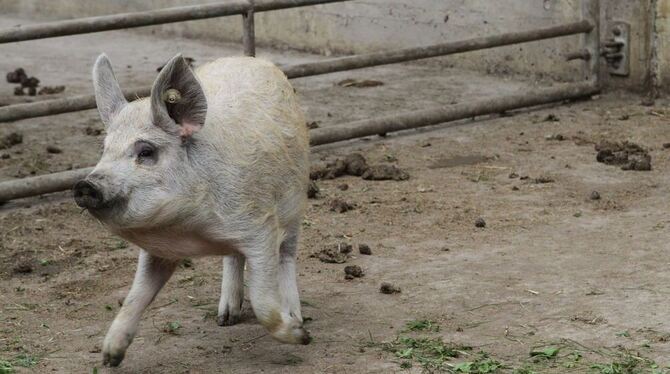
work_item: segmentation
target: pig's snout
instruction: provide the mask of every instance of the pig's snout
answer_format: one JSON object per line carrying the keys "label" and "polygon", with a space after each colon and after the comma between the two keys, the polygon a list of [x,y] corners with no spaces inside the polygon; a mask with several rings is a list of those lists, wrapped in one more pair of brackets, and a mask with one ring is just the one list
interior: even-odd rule
{"label": "pig's snout", "polygon": [[76,204],[80,207],[88,209],[98,209],[103,207],[104,205],[103,193],[101,191],[99,187],[87,180],[81,180],[74,185],[73,189],[74,197]]}

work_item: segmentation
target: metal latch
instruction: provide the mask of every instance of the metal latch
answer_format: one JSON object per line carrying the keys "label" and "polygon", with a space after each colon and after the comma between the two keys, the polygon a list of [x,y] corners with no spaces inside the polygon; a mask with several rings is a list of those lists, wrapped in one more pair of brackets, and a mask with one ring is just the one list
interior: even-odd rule
{"label": "metal latch", "polygon": [[601,55],[605,58],[608,67],[608,71],[611,75],[624,76],[628,76],[630,72],[630,24],[623,22],[613,22],[611,28],[611,38],[605,40],[602,46]]}

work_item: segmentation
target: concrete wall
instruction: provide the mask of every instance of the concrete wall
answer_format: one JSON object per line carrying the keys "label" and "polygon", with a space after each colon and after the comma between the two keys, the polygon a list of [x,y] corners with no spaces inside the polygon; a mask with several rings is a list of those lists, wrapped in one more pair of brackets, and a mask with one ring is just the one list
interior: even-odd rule
{"label": "concrete wall", "polygon": [[[432,44],[511,31],[529,29],[581,19],[581,0],[356,0],[348,2],[264,13],[257,15],[257,38],[260,46],[288,47],[326,54],[346,54]],[[491,73],[530,75],[564,81],[581,79],[579,61],[564,63],[563,54],[578,49],[581,41],[580,36],[569,37],[436,59],[430,62],[473,69]],[[654,26],[664,35],[670,33],[667,23],[670,12],[670,0],[607,0],[602,2],[603,35],[608,31],[608,20],[624,20],[632,24],[631,77],[608,79],[612,86],[640,89],[651,80],[654,72],[650,67]],[[144,10],[181,5],[207,3],[214,0],[129,0],[107,1],[73,0],[0,0],[0,12],[11,13],[31,19],[58,19]],[[237,41],[241,38],[240,16],[135,29],[139,32],[146,32],[216,40]],[[658,37],[659,60],[670,61],[670,52],[665,45],[670,39]],[[658,76],[670,77],[670,70],[659,64]],[[652,22],[649,16],[656,11],[659,16],[658,22]]]}

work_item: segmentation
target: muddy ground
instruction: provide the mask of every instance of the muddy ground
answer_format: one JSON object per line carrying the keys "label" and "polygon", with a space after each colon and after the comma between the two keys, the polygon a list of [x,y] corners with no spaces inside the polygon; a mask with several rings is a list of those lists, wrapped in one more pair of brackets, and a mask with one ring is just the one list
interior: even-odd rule
{"label": "muddy ground", "polygon": [[[667,240],[670,228],[668,211],[669,171],[670,114],[663,99],[651,107],[642,106],[638,96],[610,92],[592,100],[460,122],[458,127],[445,126],[315,148],[312,156],[316,164],[359,151],[372,164],[394,164],[411,175],[406,181],[372,181],[353,176],[317,181],[321,196],[310,201],[300,245],[299,276],[304,316],[315,341],[307,346],[281,345],[268,337],[246,304],[244,322],[232,327],[218,327],[215,321],[221,266],[219,258],[198,258],[182,267],[146,312],[138,334],[121,367],[113,370],[100,368],[102,339],[131,283],[138,248],[115,237],[75,206],[68,192],[13,202],[0,206],[0,364],[20,372],[64,372],[171,373],[275,373],[342,373],[422,371],[576,373],[651,372],[670,364],[670,278]],[[535,83],[413,64],[361,70],[293,81],[310,119],[322,127],[396,111],[411,110],[522,91]],[[196,64],[220,55],[239,54],[239,47],[113,32],[102,34],[2,46],[1,73],[21,67],[47,85],[66,85],[66,91],[53,97],[90,92],[89,66],[100,51],[108,51],[126,88],[150,83],[162,63],[179,50],[196,59]],[[0,125],[0,137],[20,131],[24,141],[0,152],[0,181],[95,164],[104,133],[95,110]],[[647,149],[651,158],[652,171],[636,171],[597,162],[595,144],[604,141],[630,141]],[[325,263],[309,255],[337,242],[354,245],[346,263]],[[261,55],[284,63],[318,58],[287,51],[262,51]],[[359,88],[336,85],[344,79],[382,80],[383,85]],[[13,85],[0,82],[0,102],[10,103],[32,99],[13,97]],[[344,267],[358,264],[365,275],[346,281]],[[341,214],[330,209],[335,198],[354,206]],[[401,293],[380,293],[383,281],[401,289]],[[372,255],[358,254],[360,243],[369,245]],[[4,28],[19,21],[3,18],[0,24]],[[47,146],[60,148],[60,153],[48,152]]]}

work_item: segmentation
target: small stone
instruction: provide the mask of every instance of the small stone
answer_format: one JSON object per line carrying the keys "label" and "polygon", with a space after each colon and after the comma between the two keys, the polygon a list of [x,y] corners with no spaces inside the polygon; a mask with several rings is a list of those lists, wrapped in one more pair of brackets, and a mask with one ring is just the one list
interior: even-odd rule
{"label": "small stone", "polygon": [[9,154],[5,153],[1,155],[0,154],[0,159],[9,159],[11,156]]}
{"label": "small stone", "polygon": [[480,217],[475,220],[475,226],[479,228],[484,228],[486,227],[486,223],[484,219]]}
{"label": "small stone", "polygon": [[333,199],[330,203],[330,210],[339,213],[343,213],[354,209],[354,206],[341,199]]}
{"label": "small stone", "polygon": [[47,152],[53,154],[58,154],[62,153],[62,149],[59,148],[59,147],[52,145],[48,145],[46,148]]}
{"label": "small stone", "polygon": [[341,184],[337,186],[338,189],[342,191],[344,191],[348,190],[349,186],[348,184],[344,183],[345,184]]}
{"label": "small stone", "polygon": [[513,186],[512,189],[514,191],[519,191],[519,187],[515,186]]}
{"label": "small stone", "polygon": [[514,179],[519,177],[519,175],[517,173],[513,172],[511,173],[510,173],[508,177],[511,179]]}
{"label": "small stone", "polygon": [[382,282],[380,288],[380,292],[384,294],[389,294],[400,293],[401,289],[398,287],[390,283],[386,282]]}
{"label": "small stone", "polygon": [[542,184],[553,183],[556,181],[551,177],[545,176],[541,176],[539,177],[534,179],[534,183],[538,184]]}
{"label": "small stone", "polygon": [[361,267],[357,265],[349,265],[344,268],[344,273],[345,271],[346,276],[349,276],[353,278],[359,278],[365,275]]}
{"label": "small stone", "polygon": [[363,243],[359,244],[359,253],[363,255],[372,255],[372,253],[371,248],[366,244]]}
{"label": "small stone", "polygon": [[89,126],[85,128],[85,134],[91,136],[96,136],[100,135],[102,131],[99,129],[94,128],[90,126]]}
{"label": "small stone", "polygon": [[599,192],[595,191],[592,191],[590,195],[590,199],[593,200],[600,200],[601,196],[600,196]]}
{"label": "small stone", "polygon": [[565,139],[565,137],[561,134],[552,134],[545,136],[545,139],[549,141],[564,141]]}
{"label": "small stone", "polygon": [[547,115],[544,120],[546,122],[559,122],[560,120],[560,118],[554,114],[552,113]]}
{"label": "small stone", "polygon": [[665,143],[661,146],[665,149],[670,149],[670,143]]}
{"label": "small stone", "polygon": [[23,262],[14,267],[13,270],[16,273],[25,274],[30,273],[34,270],[31,264],[27,262]]}

